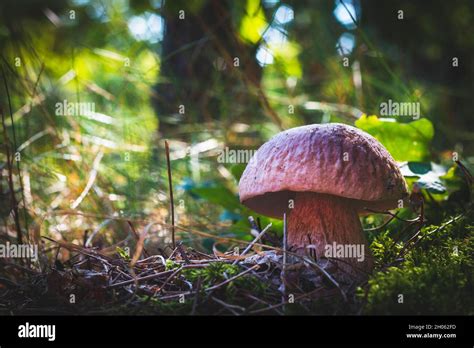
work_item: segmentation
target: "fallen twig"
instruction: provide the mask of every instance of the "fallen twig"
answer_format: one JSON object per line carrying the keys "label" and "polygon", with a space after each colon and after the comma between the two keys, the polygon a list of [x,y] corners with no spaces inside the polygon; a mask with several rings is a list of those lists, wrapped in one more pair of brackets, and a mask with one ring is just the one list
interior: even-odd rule
{"label": "fallen twig", "polygon": [[233,265],[237,264],[240,258],[243,257],[262,237],[272,225],[271,223],[265,227],[265,229],[260,232],[250,244],[245,248],[243,252],[239,255],[241,257],[238,259],[236,259],[233,263]]}
{"label": "fallen twig", "polygon": [[261,266],[257,264],[250,268],[228,279],[216,285],[206,289],[205,291],[212,291],[217,289],[221,287],[246,274],[259,267]]}

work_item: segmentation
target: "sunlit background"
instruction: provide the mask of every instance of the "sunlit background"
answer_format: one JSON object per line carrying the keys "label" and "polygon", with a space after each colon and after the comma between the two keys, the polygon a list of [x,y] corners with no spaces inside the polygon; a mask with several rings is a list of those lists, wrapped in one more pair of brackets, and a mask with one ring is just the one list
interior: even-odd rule
{"label": "sunlit background", "polygon": [[[422,1],[375,2],[354,0],[312,1],[247,0],[218,2],[207,0],[179,1],[101,1],[97,0],[1,2],[0,39],[3,75],[1,99],[9,148],[17,157],[14,180],[21,211],[20,222],[29,239],[38,239],[40,234],[77,243],[94,234],[93,245],[107,245],[130,239],[130,225],[117,217],[132,221],[138,230],[153,220],[159,222],[149,243],[170,241],[170,215],[164,140],[170,142],[177,225],[220,235],[249,239],[247,211],[238,202],[237,185],[245,164],[219,163],[216,156],[224,149],[255,149],[280,130],[311,123],[342,122],[357,126],[376,136],[399,162],[406,161],[405,172],[411,183],[418,180],[434,202],[444,202],[461,184],[453,178],[453,152],[468,166],[473,163],[472,94],[473,37],[465,34],[471,30],[473,5],[459,1],[450,2],[450,12],[442,2],[432,9]],[[386,121],[380,117],[380,104],[389,100],[420,103],[421,119],[395,116]],[[95,103],[93,114],[68,116],[56,115],[56,104],[65,101],[75,103]],[[2,211],[5,230],[15,236],[8,200],[4,198]],[[181,238],[199,248],[209,248],[213,241],[182,233]],[[3,170],[1,195],[7,197],[6,150],[0,154]],[[381,221],[377,215],[364,220],[369,227]],[[279,232],[280,222],[274,221],[274,230]],[[457,56],[459,65],[452,65]]]}

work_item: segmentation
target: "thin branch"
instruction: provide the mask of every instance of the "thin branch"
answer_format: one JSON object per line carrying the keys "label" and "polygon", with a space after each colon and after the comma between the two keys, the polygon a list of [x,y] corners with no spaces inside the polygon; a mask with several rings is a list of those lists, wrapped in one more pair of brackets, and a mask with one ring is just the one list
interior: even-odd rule
{"label": "thin branch", "polygon": [[386,222],[385,221],[382,225],[371,228],[365,229],[363,230],[367,232],[370,231],[374,231],[382,229],[388,225],[393,219],[395,219],[398,214],[398,212],[393,215],[395,216],[391,216]]}
{"label": "thin branch", "polygon": [[94,160],[92,169],[90,173],[88,181],[85,188],[84,189],[78,198],[71,204],[71,208],[74,209],[78,207],[86,196],[92,187],[96,179],[98,173],[98,169],[104,153],[103,151],[99,151],[99,152]]}
{"label": "thin branch", "polygon": [[173,191],[172,182],[172,178],[170,160],[170,154],[168,141],[165,140],[165,146],[167,165],[168,174],[169,188],[170,199],[171,219],[172,243],[173,250],[176,246],[175,243],[175,226],[174,205]]}
{"label": "thin branch", "polygon": [[11,209],[13,210],[14,220],[17,232],[17,241],[20,245],[22,242],[22,233],[19,218],[18,203],[15,194],[15,190],[13,180],[13,169],[12,164],[13,160],[13,156],[10,152],[10,147],[8,139],[8,134],[5,123],[5,118],[3,109],[0,105],[0,110],[2,121],[3,130],[5,143],[7,162],[9,192],[10,194],[10,201]]}
{"label": "thin branch", "polygon": [[379,211],[371,209],[365,207],[364,210],[368,211],[372,213],[380,214],[384,214],[389,215],[394,218],[401,221],[408,222],[417,222],[419,221],[419,217],[409,220],[403,219],[399,217],[398,216],[398,212],[395,214],[392,213],[388,211]]}

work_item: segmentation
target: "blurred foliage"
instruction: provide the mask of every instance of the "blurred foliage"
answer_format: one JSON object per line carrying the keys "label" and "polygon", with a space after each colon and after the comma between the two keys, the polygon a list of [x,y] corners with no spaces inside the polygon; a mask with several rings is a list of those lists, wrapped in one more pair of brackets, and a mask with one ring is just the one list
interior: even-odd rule
{"label": "blurred foliage", "polygon": [[265,29],[268,25],[266,19],[265,14],[260,4],[260,0],[247,0],[246,2],[245,15],[242,19],[240,25],[240,35],[243,39],[248,41],[254,44],[258,43],[261,39],[261,34]]}

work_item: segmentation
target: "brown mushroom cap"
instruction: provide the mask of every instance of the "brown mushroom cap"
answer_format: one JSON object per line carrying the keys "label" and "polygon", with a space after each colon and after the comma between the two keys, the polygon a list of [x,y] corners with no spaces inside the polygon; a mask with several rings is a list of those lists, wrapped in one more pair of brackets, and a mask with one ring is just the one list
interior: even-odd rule
{"label": "brown mushroom cap", "polygon": [[260,147],[246,167],[239,184],[239,195],[242,203],[260,214],[280,218],[288,208],[288,201],[298,192],[311,192],[339,196],[352,200],[357,209],[362,212],[366,209],[385,210],[397,207],[399,200],[407,197],[407,186],[396,162],[385,148],[372,136],[354,127],[342,124],[332,124],[317,124],[298,127],[279,133]]}

